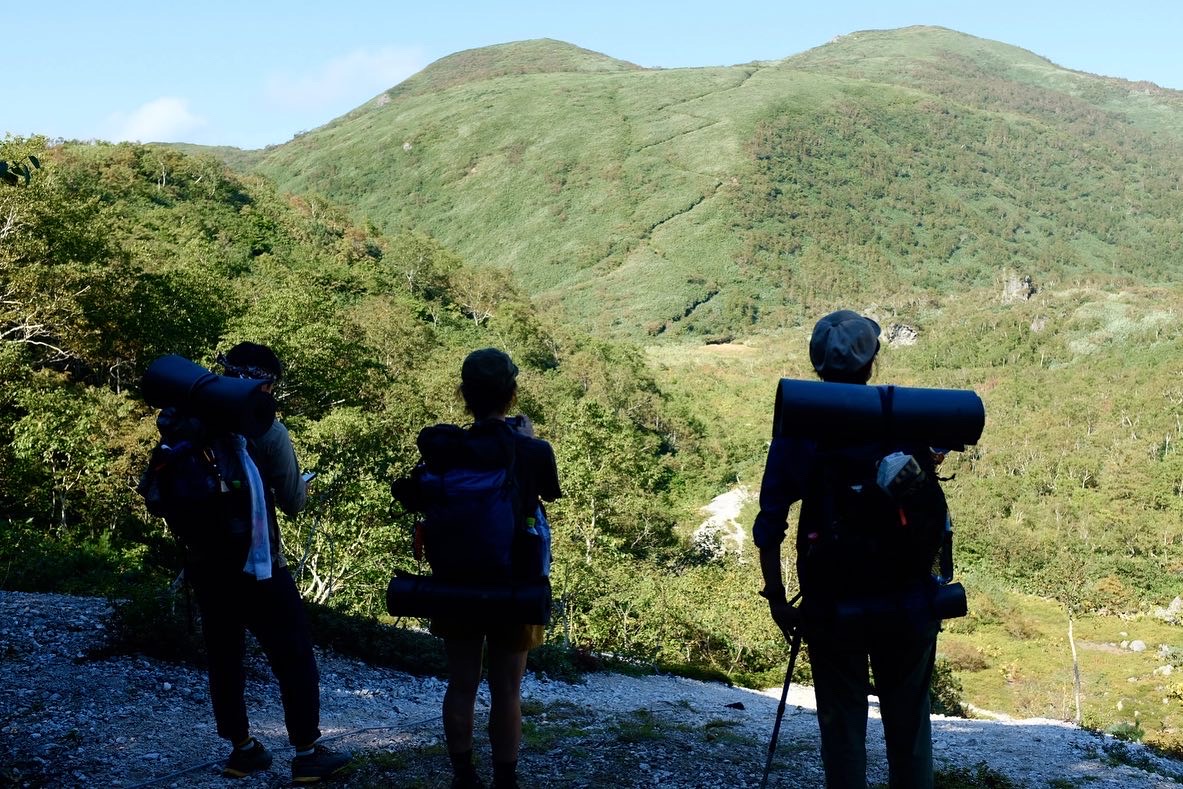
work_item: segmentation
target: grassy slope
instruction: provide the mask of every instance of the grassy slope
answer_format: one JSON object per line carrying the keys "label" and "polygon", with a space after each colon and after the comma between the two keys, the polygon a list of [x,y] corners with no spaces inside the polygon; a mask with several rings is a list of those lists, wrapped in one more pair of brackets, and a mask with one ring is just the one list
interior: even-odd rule
{"label": "grassy slope", "polygon": [[854,34],[785,61],[722,68],[645,70],[556,42],[525,42],[453,55],[348,115],[267,153],[259,168],[289,190],[323,192],[387,229],[425,228],[477,264],[508,266],[545,304],[561,304],[564,314],[606,333],[636,337],[646,332],[735,333],[793,324],[840,288],[884,292],[948,290],[989,283],[1003,266],[1025,268],[1042,280],[1116,271],[1152,281],[1179,275],[1179,257],[1165,260],[1154,241],[1179,214],[1177,168],[1183,100],[1174,92],[1066,71],[1026,51],[936,28]]}
{"label": "grassy slope", "polygon": [[[1028,303],[1004,304],[999,291],[976,291],[965,296],[934,299],[894,313],[872,304],[855,304],[877,316],[885,328],[899,322],[919,329],[916,345],[886,347],[875,379],[909,385],[974,388],[983,396],[988,418],[983,440],[972,452],[951,456],[942,471],[957,478],[945,484],[955,521],[958,572],[970,590],[971,618],[952,625],[941,650],[953,660],[969,701],[978,706],[1018,716],[1072,717],[1071,665],[1064,608],[1047,598],[1080,599],[1087,608],[1111,612],[1086,616],[1077,623],[1086,721],[1101,728],[1132,720],[1136,708],[1149,738],[1177,743],[1183,723],[1179,681],[1152,673],[1157,667],[1180,659],[1158,655],[1158,644],[1179,644],[1179,629],[1137,614],[1168,604],[1178,592],[1183,563],[1183,458],[1177,450],[1183,416],[1183,354],[1176,317],[1183,309],[1183,294],[1171,287],[1118,291],[1100,281],[1094,287],[1038,295]],[[704,423],[716,426],[720,472],[750,486],[759,485],[777,378],[809,378],[806,328],[795,328],[721,346],[665,342],[647,350],[662,387],[693,402]],[[1112,645],[1137,638],[1146,641],[1149,650],[1139,655]],[[739,520],[750,525],[757,509],[751,503]]]}

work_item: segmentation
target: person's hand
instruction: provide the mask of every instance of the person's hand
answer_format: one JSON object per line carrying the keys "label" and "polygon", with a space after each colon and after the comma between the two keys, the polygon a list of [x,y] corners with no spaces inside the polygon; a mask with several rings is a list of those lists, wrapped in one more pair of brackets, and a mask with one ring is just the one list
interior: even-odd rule
{"label": "person's hand", "polygon": [[510,425],[516,432],[525,436],[531,437],[535,436],[534,428],[531,420],[524,414],[518,414],[510,420],[507,420]]}
{"label": "person's hand", "polygon": [[800,609],[783,599],[769,601],[771,617],[781,630],[787,641],[792,641],[796,630],[801,623],[802,617]]}

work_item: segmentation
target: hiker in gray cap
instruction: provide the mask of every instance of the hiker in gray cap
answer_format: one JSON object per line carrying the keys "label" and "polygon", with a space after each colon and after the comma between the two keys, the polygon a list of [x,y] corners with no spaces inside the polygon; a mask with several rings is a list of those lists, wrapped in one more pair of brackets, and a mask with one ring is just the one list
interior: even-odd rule
{"label": "hiker in gray cap", "polygon": [[[932,579],[923,561],[894,562],[894,557],[909,549],[898,511],[888,507],[874,480],[874,468],[885,453],[881,442],[868,435],[866,443],[777,435],[770,445],[760,493],[760,510],[753,527],[754,542],[758,546],[764,589],[759,593],[769,601],[771,617],[790,640],[805,636],[816,696],[822,759],[828,788],[866,787],[866,734],[869,691],[879,697],[892,788],[926,789],[933,786],[929,688],[939,627],[922,595]],[[870,381],[879,347],[880,326],[873,320],[847,309],[828,314],[816,323],[809,345],[810,360],[818,376],[826,383],[862,385]],[[800,608],[788,603],[781,565],[781,547],[787,532],[790,505],[802,501],[795,540],[797,576],[802,594]],[[912,450],[917,457],[928,454],[927,446]],[[875,679],[872,692],[868,664]]]}
{"label": "hiker in gray cap", "polygon": [[865,384],[871,376],[871,366],[880,346],[879,341],[880,327],[875,321],[850,310],[841,310],[825,315],[815,326],[810,343],[810,358],[816,372],[825,381],[845,383]]}

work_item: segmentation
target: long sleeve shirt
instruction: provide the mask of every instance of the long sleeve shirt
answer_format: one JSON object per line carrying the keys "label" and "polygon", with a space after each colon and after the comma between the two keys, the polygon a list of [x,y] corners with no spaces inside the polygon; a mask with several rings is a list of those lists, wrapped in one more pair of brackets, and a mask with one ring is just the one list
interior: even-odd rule
{"label": "long sleeve shirt", "polygon": [[813,441],[784,437],[774,437],[770,445],[760,491],[760,509],[753,526],[753,540],[758,548],[775,548],[783,543],[788,528],[787,517],[792,505],[806,496],[812,463],[816,456],[816,445]]}
{"label": "long sleeve shirt", "polygon": [[[299,464],[287,429],[277,418],[267,431],[253,443],[252,454],[266,488],[270,490],[273,503],[288,516],[293,517],[303,509],[307,502],[307,484],[302,478]],[[283,550],[277,521],[273,510],[269,513],[271,557],[273,562],[282,567],[287,565]]]}
{"label": "long sleeve shirt", "polygon": [[274,420],[270,428],[253,444],[253,456],[266,486],[273,491],[276,505],[288,516],[294,516],[305,507],[307,499],[307,485],[302,478],[300,469],[288,431],[280,421]]}

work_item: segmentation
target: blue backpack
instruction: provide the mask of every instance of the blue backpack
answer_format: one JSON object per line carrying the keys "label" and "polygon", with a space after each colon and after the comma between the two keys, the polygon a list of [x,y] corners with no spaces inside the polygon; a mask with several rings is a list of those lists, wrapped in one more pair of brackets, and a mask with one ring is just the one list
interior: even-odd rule
{"label": "blue backpack", "polygon": [[422,543],[434,576],[442,580],[471,584],[485,583],[510,584],[539,580],[550,573],[550,528],[540,505],[531,513],[523,512],[522,497],[517,480],[516,440],[510,431],[484,431],[477,435],[456,425],[444,424],[424,428],[417,441],[423,459],[408,478],[394,482],[392,492],[407,511],[422,513]]}

